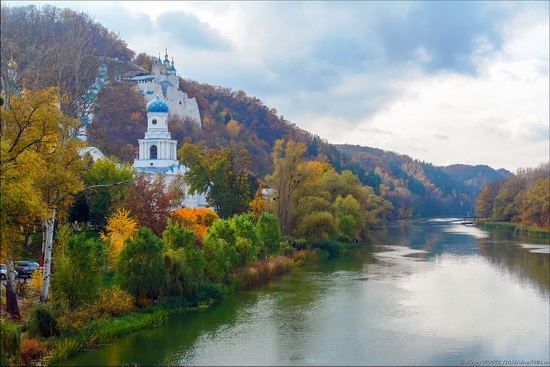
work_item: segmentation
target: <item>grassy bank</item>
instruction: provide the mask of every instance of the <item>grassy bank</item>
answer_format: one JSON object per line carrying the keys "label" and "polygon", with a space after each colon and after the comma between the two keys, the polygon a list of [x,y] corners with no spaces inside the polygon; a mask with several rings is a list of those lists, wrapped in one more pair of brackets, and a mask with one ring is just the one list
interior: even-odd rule
{"label": "grassy bank", "polygon": [[144,313],[143,312],[126,315],[122,317],[115,317],[105,318],[93,321],[81,330],[78,335],[56,338],[52,338],[49,342],[50,355],[43,360],[45,364],[50,365],[67,358],[83,350],[106,344],[118,338],[138,330],[146,328],[156,327],[166,322],[169,314],[168,310],[158,309],[152,312]]}
{"label": "grassy bank", "polygon": [[547,229],[531,226],[525,226],[514,223],[506,222],[496,222],[485,219],[476,220],[476,224],[485,229],[492,230],[498,230],[512,232],[524,235],[535,238],[542,239],[550,239],[550,231]]}

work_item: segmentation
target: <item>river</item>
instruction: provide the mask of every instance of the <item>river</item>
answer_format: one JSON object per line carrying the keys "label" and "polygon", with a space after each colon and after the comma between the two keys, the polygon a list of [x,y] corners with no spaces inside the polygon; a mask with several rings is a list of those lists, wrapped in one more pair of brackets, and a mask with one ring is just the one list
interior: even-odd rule
{"label": "river", "polygon": [[178,365],[416,365],[516,365],[548,365],[550,358],[549,291],[550,287],[549,240],[537,241],[509,233],[484,231],[476,227],[461,225],[459,220],[451,218],[401,222],[373,231],[365,246],[354,256],[332,260],[286,274],[256,289],[236,293],[210,308],[174,316],[162,327],[137,332],[98,349],[78,355],[66,361],[66,365],[123,366]]}

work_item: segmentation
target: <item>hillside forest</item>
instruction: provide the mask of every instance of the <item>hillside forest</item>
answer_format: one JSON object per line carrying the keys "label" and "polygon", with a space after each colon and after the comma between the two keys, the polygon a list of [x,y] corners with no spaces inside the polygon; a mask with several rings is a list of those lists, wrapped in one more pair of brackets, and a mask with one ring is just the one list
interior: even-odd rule
{"label": "hillside forest", "polygon": [[[26,362],[48,354],[61,358],[84,347],[103,343],[96,330],[111,320],[159,304],[196,306],[216,300],[233,290],[249,286],[315,258],[336,256],[366,238],[370,229],[388,220],[430,216],[474,214],[549,228],[548,164],[513,173],[484,166],[459,166],[439,167],[402,155],[373,148],[333,144],[296,126],[257,98],[226,87],[214,86],[180,77],[180,87],[198,103],[203,129],[174,117],[169,123],[173,139],[178,141],[178,160],[190,170],[168,188],[163,176],[139,175],[132,166],[138,142],[146,130],[147,118],[143,99],[124,78],[147,73],[155,57],[130,50],[124,41],[85,14],[48,5],[12,7],[1,5],[1,179],[0,260],[10,271],[1,302],[11,318],[2,317],[2,364]],[[24,258],[34,259],[43,264],[43,274],[33,277],[27,290],[16,289],[12,262]],[[206,195],[210,208],[182,208],[183,186]],[[85,98],[102,64],[107,65],[107,79],[93,103]],[[80,117],[93,109],[95,114],[86,143],[74,138],[81,124]],[[86,145],[99,147],[109,158],[95,161],[81,152]],[[146,322],[157,323],[153,312],[144,315]]]}

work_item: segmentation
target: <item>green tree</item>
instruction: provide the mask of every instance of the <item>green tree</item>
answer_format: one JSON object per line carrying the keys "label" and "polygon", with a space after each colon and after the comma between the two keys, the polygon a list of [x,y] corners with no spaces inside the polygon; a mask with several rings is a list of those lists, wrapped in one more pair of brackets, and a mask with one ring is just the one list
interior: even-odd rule
{"label": "green tree", "polygon": [[334,215],[327,211],[318,211],[305,215],[296,229],[296,234],[312,243],[316,243],[324,239],[337,237],[336,236],[339,232]]}
{"label": "green tree", "polygon": [[134,168],[127,164],[120,164],[113,158],[103,158],[94,162],[91,168],[84,173],[84,182],[87,188],[84,193],[90,212],[90,222],[96,225],[105,226],[107,217],[109,217],[114,209],[122,204],[126,197],[135,172]]}
{"label": "green tree", "polygon": [[281,240],[281,233],[278,220],[276,216],[272,214],[268,213],[263,213],[258,219],[256,226],[258,235],[263,245],[261,253],[264,258],[270,255],[279,255],[281,248],[280,244]]}
{"label": "green tree", "polygon": [[251,214],[242,214],[231,218],[231,222],[235,229],[236,235],[237,237],[236,248],[239,255],[239,266],[243,266],[248,263],[256,260],[260,250],[261,243],[257,231],[255,217]]}
{"label": "green tree", "polygon": [[365,221],[360,203],[350,194],[345,197],[345,198],[340,195],[337,197],[333,205],[334,210],[336,214],[337,224],[340,231],[351,239],[359,239],[359,236],[365,225]]}
{"label": "green tree", "polygon": [[170,281],[167,286],[167,293],[174,295],[188,295],[200,285],[203,281],[206,264],[202,248],[197,245],[195,235],[193,231],[183,225],[175,224],[170,221],[167,227],[163,233],[163,241],[166,246],[165,248],[164,261],[170,277]]}
{"label": "green tree", "polygon": [[236,248],[237,242],[237,236],[234,228],[228,220],[221,219],[215,222],[207,229],[203,243],[204,254],[207,262],[206,267],[206,273],[209,279],[214,283],[222,281],[227,273],[239,264],[239,254]]}
{"label": "green tree", "polygon": [[119,256],[115,277],[116,282],[125,290],[134,296],[137,302],[142,297],[146,297],[155,300],[158,298],[161,292],[165,288],[168,281],[168,275],[162,254],[163,244],[161,240],[153,234],[151,230],[145,227],[140,227],[134,238],[128,241]]}
{"label": "green tree", "polygon": [[167,226],[162,235],[163,242],[168,248],[175,249],[183,248],[186,249],[195,246],[196,240],[195,234],[192,230],[181,225],[175,224],[169,219]]}
{"label": "green tree", "polygon": [[197,192],[205,194],[208,202],[222,218],[228,218],[235,214],[239,214],[247,211],[250,201],[250,187],[248,181],[248,167],[250,163],[250,158],[247,150],[242,150],[238,152],[233,148],[225,148],[218,152],[214,150],[201,149],[196,145],[185,142],[178,152],[179,157],[181,162],[190,168],[185,174],[184,179],[189,186],[189,193]]}
{"label": "green tree", "polygon": [[97,297],[100,282],[98,270],[103,253],[103,246],[100,239],[87,239],[85,234],[71,236],[63,247],[62,252],[55,255],[55,271],[52,276],[52,292],[54,296],[65,301],[69,310],[71,311],[84,304],[88,303]]}

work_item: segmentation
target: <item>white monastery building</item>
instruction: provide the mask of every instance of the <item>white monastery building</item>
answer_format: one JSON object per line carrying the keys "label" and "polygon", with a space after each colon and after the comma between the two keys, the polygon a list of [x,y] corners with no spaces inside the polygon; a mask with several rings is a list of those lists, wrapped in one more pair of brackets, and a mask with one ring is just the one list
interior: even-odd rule
{"label": "white monastery building", "polygon": [[125,78],[125,80],[136,82],[135,90],[143,95],[146,104],[152,101],[158,96],[166,103],[168,104],[170,117],[177,116],[185,120],[186,119],[193,122],[200,128],[201,122],[198,105],[195,98],[189,98],[187,94],[180,90],[179,82],[174,65],[174,60],[170,61],[166,50],[165,57],[162,61],[160,55],[152,66],[150,75],[140,75],[130,78]]}

